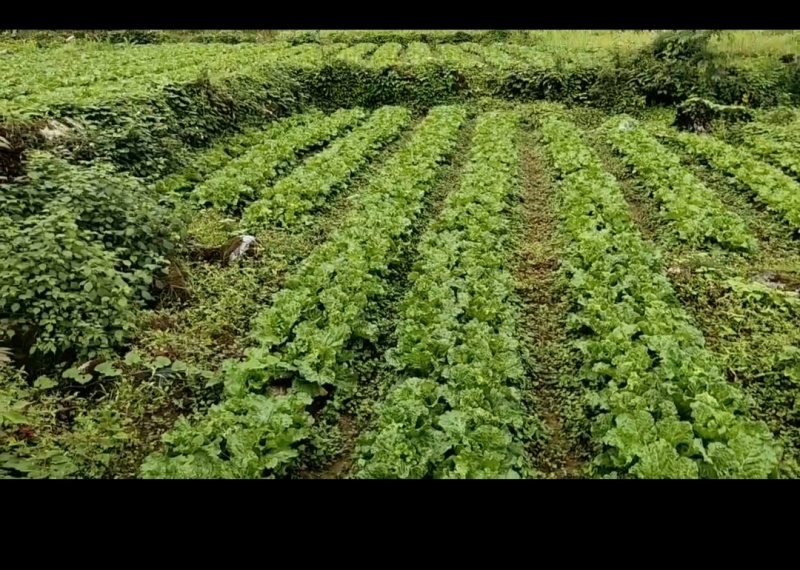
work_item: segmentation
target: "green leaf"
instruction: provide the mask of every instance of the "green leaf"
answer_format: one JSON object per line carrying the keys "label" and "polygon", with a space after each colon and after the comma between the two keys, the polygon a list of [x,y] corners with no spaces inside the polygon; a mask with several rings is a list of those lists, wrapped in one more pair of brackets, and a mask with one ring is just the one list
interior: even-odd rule
{"label": "green leaf", "polygon": [[698,468],[696,463],[688,458],[679,456],[675,449],[667,442],[661,439],[646,446],[641,455],[639,462],[630,471],[644,479],[694,479],[698,477]]}
{"label": "green leaf", "polygon": [[83,385],[89,382],[92,378],[91,374],[82,374],[84,375],[79,375],[76,379],[76,380],[79,384]]}
{"label": "green leaf", "polygon": [[158,356],[153,362],[153,367],[157,369],[168,367],[171,363],[170,359],[164,356]]}
{"label": "green leaf", "polygon": [[74,367],[71,367],[63,372],[62,375],[63,378],[72,379],[76,379],[79,377],[80,373],[78,369]]}
{"label": "green leaf", "polygon": [[118,376],[121,374],[120,371],[115,368],[111,362],[103,362],[95,368],[95,371],[105,376],[112,377]]}
{"label": "green leaf", "polygon": [[209,377],[208,377],[207,381],[205,385],[206,388],[210,388],[221,384],[225,382],[225,377],[220,374],[215,374]]}
{"label": "green leaf", "polygon": [[126,365],[133,366],[142,362],[142,357],[138,352],[134,351],[129,351],[125,356],[124,361]]}
{"label": "green leaf", "polygon": [[40,389],[45,390],[57,386],[58,382],[46,376],[41,376],[36,379],[34,383],[34,387]]}
{"label": "green leaf", "polygon": [[19,412],[12,410],[5,410],[0,412],[0,416],[7,422],[13,424],[24,424],[28,422],[24,415]]}

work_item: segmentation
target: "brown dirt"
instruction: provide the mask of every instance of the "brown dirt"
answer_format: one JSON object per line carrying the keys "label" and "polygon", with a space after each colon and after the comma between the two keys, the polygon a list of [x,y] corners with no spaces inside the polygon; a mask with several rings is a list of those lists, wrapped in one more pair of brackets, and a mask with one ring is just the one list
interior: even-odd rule
{"label": "brown dirt", "polygon": [[580,386],[575,384],[577,364],[572,357],[566,330],[568,302],[559,285],[560,248],[558,243],[551,182],[538,148],[528,139],[522,150],[522,176],[523,186],[521,210],[522,231],[512,267],[517,283],[517,292],[522,301],[523,316],[519,328],[519,333],[524,344],[530,352],[529,374],[531,378],[530,406],[545,427],[548,436],[543,440],[532,443],[529,450],[534,467],[549,477],[558,478],[577,478],[583,475],[590,452],[575,426],[580,422]]}
{"label": "brown dirt", "polygon": [[0,126],[0,182],[6,179],[20,176],[24,174],[24,167],[22,159],[22,154],[26,146],[23,138],[20,133],[8,129]]}
{"label": "brown dirt", "polygon": [[631,215],[634,221],[640,230],[644,238],[650,241],[654,241],[656,233],[652,226],[650,217],[647,211],[647,208],[643,201],[637,193],[630,191],[630,188],[624,183],[624,179],[618,178],[627,202],[628,202]]}
{"label": "brown dirt", "polygon": [[24,153],[27,148],[46,148],[60,143],[64,139],[60,137],[54,141],[48,140],[44,133],[52,126],[64,129],[64,133],[69,133],[69,127],[53,121],[43,120],[38,120],[33,122],[18,125],[6,124],[0,125],[0,183],[25,174],[25,168]]}
{"label": "brown dirt", "polygon": [[353,466],[354,462],[353,454],[354,448],[354,443],[358,435],[358,431],[357,422],[347,414],[342,414],[338,423],[338,427],[347,445],[345,450],[320,469],[309,470],[299,475],[299,478],[310,479],[343,479]]}

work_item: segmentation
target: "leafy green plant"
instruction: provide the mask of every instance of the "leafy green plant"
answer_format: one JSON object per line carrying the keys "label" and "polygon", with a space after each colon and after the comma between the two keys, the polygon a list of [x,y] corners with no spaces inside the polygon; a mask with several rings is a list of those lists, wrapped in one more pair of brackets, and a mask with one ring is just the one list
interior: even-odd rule
{"label": "leafy green plant", "polygon": [[411,42],[408,45],[402,55],[402,61],[403,65],[416,66],[434,63],[435,60],[432,49],[427,43],[419,42]]}
{"label": "leafy green plant", "polygon": [[361,121],[366,115],[362,109],[339,110],[328,117],[316,112],[314,117],[282,133],[266,133],[265,141],[252,147],[244,154],[232,160],[222,169],[194,189],[194,196],[202,203],[210,203],[220,209],[231,209],[241,201],[248,201],[257,197],[262,188],[299,161],[301,152],[324,144]]}
{"label": "leafy green plant", "polygon": [[459,45],[446,43],[441,45],[437,46],[436,50],[445,63],[451,64],[462,70],[468,70],[475,67],[481,67],[485,65],[484,60],[476,53],[462,49]]}
{"label": "leafy green plant", "polygon": [[679,238],[694,245],[701,245],[708,242],[721,244],[725,248],[736,250],[753,250],[756,246],[756,241],[738,216],[728,211],[715,194],[681,165],[679,157],[663,146],[636,121],[629,116],[618,116],[609,120],[603,128],[612,146],[623,155],[623,160],[662,204],[664,217],[671,222]]}
{"label": "leafy green plant", "polygon": [[339,140],[318,155],[312,157],[286,177],[260,191],[260,198],[248,206],[243,215],[243,224],[250,229],[270,224],[289,225],[295,223],[300,216],[310,212],[324,203],[334,191],[346,185],[352,176],[362,168],[386,145],[399,136],[403,128],[409,125],[412,116],[407,109],[399,107],[384,107],[379,109],[361,126]]}
{"label": "leafy green plant", "polygon": [[403,47],[401,44],[394,42],[388,42],[379,46],[372,55],[370,62],[371,65],[381,68],[399,64]]}
{"label": "leafy green plant", "polygon": [[733,177],[740,185],[754,193],[757,199],[782,217],[795,231],[800,230],[800,184],[776,168],[757,159],[745,148],[733,146],[713,137],[674,131],[666,131],[664,135],[677,142],[690,154],[703,160],[718,169]]}
{"label": "leafy green plant", "polygon": [[787,142],[781,142],[768,135],[753,135],[745,138],[745,143],[754,155],[779,167],[796,179],[800,179],[800,144]]}
{"label": "leafy green plant", "polygon": [[4,347],[0,347],[0,368],[1,368],[9,364],[12,360],[12,351],[8,348]]}
{"label": "leafy green plant", "polygon": [[346,48],[336,54],[335,59],[344,62],[354,64],[360,64],[365,62],[368,55],[375,51],[378,47],[375,43],[364,42]]}
{"label": "leafy green plant", "polygon": [[131,331],[134,307],[153,299],[151,292],[159,275],[166,271],[169,256],[182,236],[182,222],[135,178],[115,173],[109,165],[98,164],[88,167],[72,165],[47,153],[32,153],[29,159],[28,176],[3,186],[0,201],[4,214],[0,221],[0,316],[12,322],[5,330],[7,336],[17,335],[18,341],[33,352],[56,353],[74,347],[82,356],[123,342]]}
{"label": "leafy green plant", "polygon": [[800,179],[800,137],[791,124],[781,124],[777,125],[764,122],[754,122],[743,125],[738,125],[728,130],[727,137],[732,144],[744,144],[755,156],[780,168],[796,179]]}
{"label": "leafy green plant", "polygon": [[[100,44],[83,44],[79,46],[69,45],[47,50],[47,54],[20,52],[4,65],[2,98],[0,102],[0,117],[22,119],[46,112],[48,109],[144,96],[166,85],[196,80],[205,75],[218,80],[239,75],[253,75],[269,60],[278,61],[285,55],[281,45],[258,44],[236,45],[166,44],[118,48]],[[51,73],[55,67],[59,73]]]}
{"label": "leafy green plant", "polygon": [[167,448],[167,454],[157,453],[150,456],[142,463],[141,473],[143,478],[257,478],[284,475],[292,460],[298,457],[304,440],[309,438],[313,419],[305,410],[311,402],[310,396],[299,393],[273,398],[256,394],[248,394],[239,398],[230,398],[212,409],[199,420],[192,423],[182,417],[172,430],[163,436],[163,442]]}
{"label": "leafy green plant", "polygon": [[276,40],[296,44],[300,44],[308,42],[343,42],[349,44],[354,44],[366,42],[373,42],[377,44],[394,43],[406,44],[416,42],[422,42],[435,44],[445,42],[482,41],[486,38],[496,38],[499,32],[495,30],[351,30],[288,30],[279,32]]}
{"label": "leafy green plant", "polygon": [[98,348],[106,348],[127,338],[133,326],[133,292],[117,267],[121,265],[118,257],[95,242],[93,236],[79,227],[73,214],[62,209],[46,214],[31,216],[17,224],[6,218],[0,219],[0,313],[11,325],[4,327],[4,337],[21,343],[32,352],[55,353],[72,347],[89,356]]}
{"label": "leafy green plant", "polygon": [[[295,403],[306,404],[313,397],[325,392],[325,387],[346,390],[354,381],[353,372],[348,368],[360,346],[376,339],[375,307],[385,293],[389,267],[402,259],[406,239],[436,176],[439,164],[453,151],[459,128],[466,118],[465,109],[458,107],[439,107],[431,110],[406,145],[387,161],[381,172],[360,194],[355,212],[337,232],[308,258],[297,272],[273,298],[272,305],[256,316],[251,336],[259,345],[250,350],[243,361],[229,363],[224,372],[226,400],[207,419],[199,418],[197,432],[189,425],[180,424],[173,444],[172,435],[165,436],[166,453],[145,463],[161,466],[143,469],[159,476],[205,477],[220,472],[223,476],[260,477],[266,464],[267,473],[284,473],[299,455],[290,453],[272,454],[274,443],[261,438],[264,428],[251,432],[260,436],[234,448],[226,444],[227,436],[223,436],[235,421],[241,426],[257,426],[270,419],[266,417],[252,417],[263,406],[297,410]],[[292,428],[290,448],[297,449],[311,438],[309,432]],[[270,394],[270,385],[279,380],[291,380],[294,388],[286,394]],[[281,420],[284,427],[310,424],[310,415],[307,410],[289,422]],[[189,440],[207,448],[201,459],[191,459],[198,454],[197,447],[188,446]],[[215,457],[226,461],[224,467],[208,467],[208,461],[216,463]],[[219,415],[225,418],[218,423],[214,418]]]}
{"label": "leafy green plant", "polygon": [[320,117],[319,113],[313,112],[299,113],[281,119],[263,128],[248,128],[242,132],[224,139],[217,144],[196,154],[180,171],[169,175],[157,181],[154,186],[159,193],[184,192],[191,191],[197,185],[225,167],[233,160],[247,153],[251,148],[267,140],[277,138],[283,135],[292,128],[305,124]]}
{"label": "leafy green plant", "polygon": [[482,57],[486,63],[498,69],[512,68],[521,64],[521,60],[505,50],[501,44],[483,45],[472,42],[465,42],[458,44],[459,48]]}
{"label": "leafy green plant", "polygon": [[676,299],[658,255],[637,233],[623,196],[614,178],[606,173],[572,124],[553,117],[544,120],[540,129],[552,162],[561,178],[559,186],[564,233],[570,240],[566,270],[576,307],[571,326],[581,337],[577,345],[584,357],[583,377],[592,390],[589,401],[598,414],[593,433],[604,449],[594,462],[601,473],[646,478],[763,478],[776,475],[781,452],[766,424],[749,418],[747,400],[736,386],[726,381],[712,353],[705,348],[702,334],[692,325]]}
{"label": "leafy green plant", "polygon": [[399,385],[390,393],[379,414],[377,431],[365,437],[362,443],[359,478],[517,478],[528,471],[520,438],[528,424],[515,385],[521,381],[523,370],[515,335],[512,278],[506,269],[508,230],[502,216],[511,207],[518,167],[515,136],[515,114],[504,112],[490,112],[478,117],[470,159],[458,191],[448,197],[444,210],[421,240],[420,257],[411,275],[413,287],[400,306],[402,319],[397,329],[398,345],[386,356],[402,376]]}

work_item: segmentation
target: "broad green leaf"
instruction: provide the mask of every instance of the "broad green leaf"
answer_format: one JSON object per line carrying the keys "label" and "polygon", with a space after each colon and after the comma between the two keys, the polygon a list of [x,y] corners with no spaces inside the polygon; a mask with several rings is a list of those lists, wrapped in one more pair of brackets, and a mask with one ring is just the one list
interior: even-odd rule
{"label": "broad green leaf", "polygon": [[34,383],[34,387],[39,389],[44,390],[57,386],[58,382],[46,376],[41,376],[36,379]]}

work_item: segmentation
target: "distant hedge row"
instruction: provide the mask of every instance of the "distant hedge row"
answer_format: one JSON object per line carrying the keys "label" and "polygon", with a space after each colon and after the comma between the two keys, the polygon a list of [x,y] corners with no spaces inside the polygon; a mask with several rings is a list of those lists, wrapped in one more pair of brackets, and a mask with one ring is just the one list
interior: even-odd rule
{"label": "distant hedge row", "polygon": [[[792,59],[725,60],[707,51],[709,32],[681,32],[661,35],[650,47],[628,56],[548,54],[545,65],[520,56],[513,65],[483,65],[473,51],[498,49],[497,45],[464,44],[466,49],[450,47],[465,58],[424,57],[412,66],[406,57],[391,65],[374,65],[367,57],[357,61],[321,56],[313,49],[299,49],[296,56],[281,58],[248,76],[218,81],[203,79],[171,85],[147,96],[89,107],[57,109],[57,116],[75,118],[87,128],[70,139],[70,155],[80,159],[107,158],[125,170],[141,176],[160,176],[179,167],[182,150],[202,147],[245,124],[258,124],[313,105],[330,111],[339,107],[401,105],[423,110],[439,104],[460,103],[487,97],[524,102],[544,99],[573,104],[588,104],[616,111],[631,111],[651,105],[675,105],[694,95],[725,104],[745,104],[756,107],[795,102],[800,94],[800,64]],[[434,31],[450,41],[463,32]],[[43,141],[30,137],[31,146],[41,146]],[[370,32],[374,35],[408,32]],[[421,37],[430,32],[414,31]]]}

